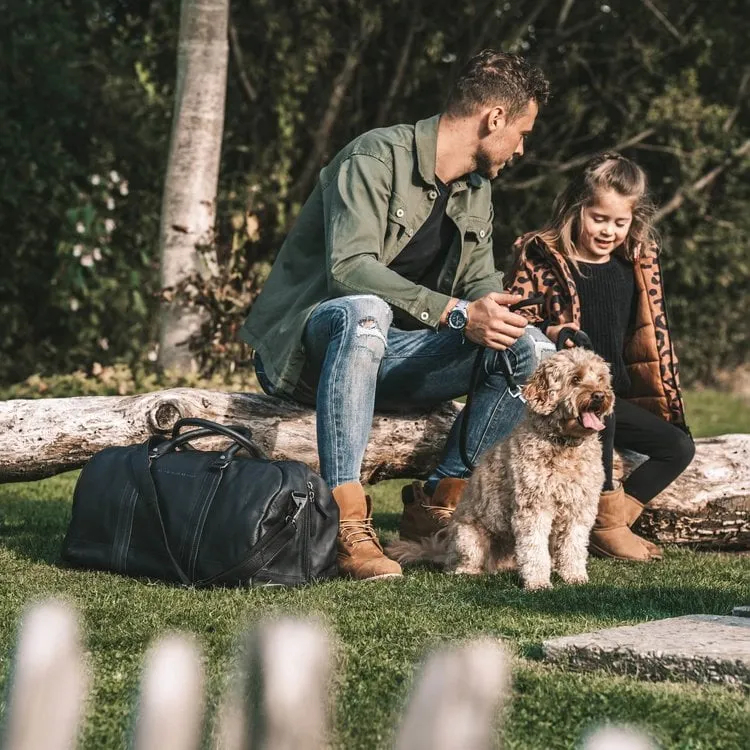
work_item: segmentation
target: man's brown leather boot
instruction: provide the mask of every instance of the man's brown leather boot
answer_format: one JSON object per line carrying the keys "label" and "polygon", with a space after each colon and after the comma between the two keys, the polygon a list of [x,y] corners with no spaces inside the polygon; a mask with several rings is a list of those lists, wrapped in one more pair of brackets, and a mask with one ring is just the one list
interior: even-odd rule
{"label": "man's brown leather boot", "polygon": [[458,478],[445,478],[439,481],[432,496],[426,495],[421,482],[415,481],[402,489],[402,500],[404,507],[399,527],[399,533],[402,540],[418,541],[430,537],[447,525],[465,487],[467,480]]}
{"label": "man's brown leather boot", "polygon": [[589,549],[591,553],[601,557],[607,557],[621,560],[642,561],[649,561],[651,557],[647,549],[641,542],[630,530],[626,522],[626,507],[623,489],[621,485],[617,490],[606,491],[601,493],[596,520],[590,536],[590,542]]}
{"label": "man's brown leather boot", "polygon": [[[625,518],[628,527],[632,527],[636,520],[639,518],[645,507],[641,502],[626,493],[624,494]],[[652,559],[660,560],[663,559],[663,550],[659,546],[637,534],[634,534],[641,543],[646,546]]]}
{"label": "man's brown leather boot", "polygon": [[372,524],[371,511],[371,499],[365,494],[363,486],[356,481],[338,486],[331,491],[340,511],[337,563],[341,574],[360,580],[370,580],[403,575],[399,564],[385,556]]}

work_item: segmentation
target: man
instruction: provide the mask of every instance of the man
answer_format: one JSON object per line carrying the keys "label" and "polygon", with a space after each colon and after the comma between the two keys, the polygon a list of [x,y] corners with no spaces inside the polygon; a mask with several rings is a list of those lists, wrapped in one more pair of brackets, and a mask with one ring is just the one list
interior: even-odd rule
{"label": "man", "polygon": [[[502,274],[495,270],[492,249],[493,208],[490,183],[512,158],[521,156],[539,109],[548,98],[548,83],[541,72],[516,56],[485,49],[468,62],[452,90],[443,113],[412,125],[401,125],[369,131],[345,146],[325,168],[279,253],[271,273],[240,334],[255,348],[258,378],[266,391],[316,406],[320,469],[341,511],[338,560],[341,572],[361,580],[401,575],[400,565],[384,556],[372,526],[370,501],[358,479],[375,409],[430,407],[466,393],[478,346],[485,346],[483,378],[475,393],[466,446],[472,460],[510,432],[522,415],[522,403],[509,392],[499,353],[505,351],[515,380],[522,383],[536,365],[538,341],[548,342],[507,306],[521,298],[503,293]],[[459,454],[460,416],[452,428],[440,463],[426,483],[404,488],[401,536],[409,539],[431,534],[447,522],[469,473]]]}

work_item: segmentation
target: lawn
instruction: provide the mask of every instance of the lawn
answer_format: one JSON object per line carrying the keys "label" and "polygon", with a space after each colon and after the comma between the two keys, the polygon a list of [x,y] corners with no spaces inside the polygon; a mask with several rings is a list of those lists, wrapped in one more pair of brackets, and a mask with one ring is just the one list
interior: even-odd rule
{"label": "lawn", "polygon": [[[3,681],[7,680],[10,654],[19,615],[28,601],[56,594],[74,603],[82,615],[94,673],[93,695],[85,726],[83,748],[123,748],[143,652],[158,633],[178,629],[194,633],[205,652],[212,706],[218,698],[239,631],[244,625],[276,613],[315,614],[329,623],[340,643],[335,669],[335,744],[336,748],[385,748],[418,660],[437,644],[485,634],[501,637],[515,656],[513,701],[503,731],[506,748],[571,748],[590,724],[606,719],[648,725],[664,748],[731,750],[750,747],[750,702],[746,693],[728,688],[681,683],[652,683],[600,673],[575,674],[539,662],[540,644],[547,637],[689,613],[727,614],[735,604],[750,603],[750,556],[668,549],[663,563],[643,565],[594,560],[590,564],[591,583],[582,587],[557,586],[552,592],[523,593],[514,574],[468,579],[422,570],[410,573],[402,580],[359,584],[342,580],[297,590],[270,589],[193,591],[106,575],[62,569],[55,565],[69,514],[75,472],[38,482],[0,486],[0,656]],[[750,406],[710,392],[690,393],[687,402],[695,435],[750,431]],[[376,509],[375,522],[382,537],[390,538],[397,530],[400,482],[386,482],[372,488]]]}

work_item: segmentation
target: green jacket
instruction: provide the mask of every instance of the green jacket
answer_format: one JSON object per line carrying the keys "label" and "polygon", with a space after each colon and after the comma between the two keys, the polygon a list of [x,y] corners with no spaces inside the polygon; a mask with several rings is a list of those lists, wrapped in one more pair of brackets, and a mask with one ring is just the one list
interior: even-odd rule
{"label": "green jacket", "polygon": [[492,291],[503,292],[503,275],[495,269],[492,247],[493,208],[490,182],[475,173],[453,183],[446,211],[458,229],[436,292],[411,282],[387,267],[427,219],[437,196],[435,167],[438,115],[411,125],[400,125],[369,131],[349,143],[320,173],[318,181],[281,248],[262,291],[254,303],[239,334],[260,354],[267,375],[277,389],[292,395],[304,362],[303,334],[307,320],[316,306],[327,299],[356,294],[374,294],[434,330],[451,296],[474,300]]}

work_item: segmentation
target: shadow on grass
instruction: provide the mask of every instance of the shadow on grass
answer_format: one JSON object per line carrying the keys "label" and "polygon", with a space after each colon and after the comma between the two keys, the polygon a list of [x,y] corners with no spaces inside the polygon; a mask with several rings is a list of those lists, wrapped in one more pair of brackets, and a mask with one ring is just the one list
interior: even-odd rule
{"label": "shadow on grass", "polygon": [[375,512],[373,514],[373,523],[378,532],[398,532],[400,517],[400,513],[382,512]]}
{"label": "shadow on grass", "polygon": [[0,499],[0,546],[32,562],[55,564],[60,563],[60,554],[63,538],[70,520],[71,506],[67,503],[54,500],[11,498]]}
{"label": "shadow on grass", "polygon": [[[493,591],[493,587],[472,588],[463,592],[463,597],[479,608],[486,609],[516,607],[528,613],[537,613],[544,617],[579,615],[610,622],[612,628],[627,621],[640,622],[696,614],[729,615],[741,597],[741,591],[721,590],[698,583],[692,584],[663,586],[657,585],[620,585],[615,581],[608,584],[589,584],[581,586],[566,586],[558,583],[552,590],[529,593],[522,591],[517,574],[501,574],[505,585]],[[541,648],[535,644],[524,649],[526,657],[541,658]],[[507,589],[509,583],[517,589]],[[594,629],[611,626],[604,624]]]}

